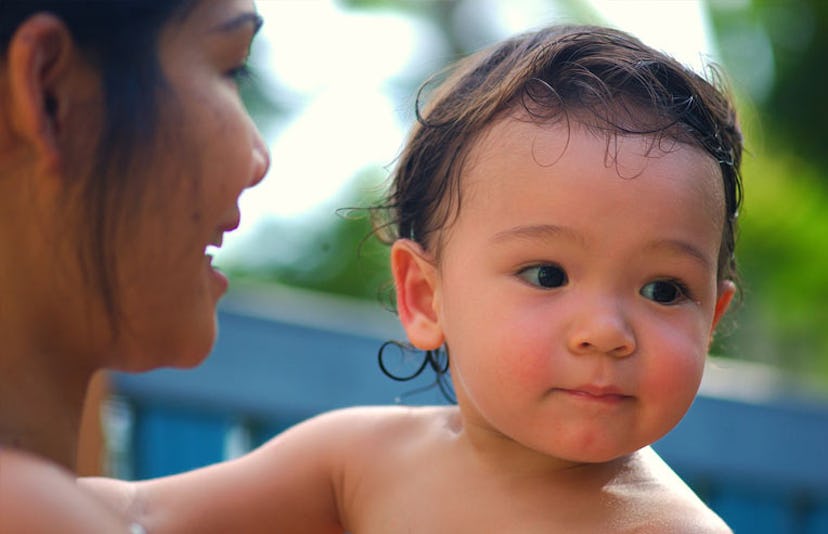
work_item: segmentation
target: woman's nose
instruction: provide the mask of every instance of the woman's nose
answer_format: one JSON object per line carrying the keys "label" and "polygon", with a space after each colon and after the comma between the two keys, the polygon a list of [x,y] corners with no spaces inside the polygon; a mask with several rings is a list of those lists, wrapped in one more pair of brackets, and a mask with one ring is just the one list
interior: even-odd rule
{"label": "woman's nose", "polygon": [[270,158],[269,151],[260,133],[256,130],[254,135],[253,158],[253,167],[251,175],[251,180],[247,187],[253,187],[262,181],[266,174],[270,166]]}
{"label": "woman's nose", "polygon": [[605,354],[617,357],[625,357],[634,353],[636,349],[636,341],[634,332],[624,311],[622,304],[606,300],[590,306],[585,306],[577,312],[577,316],[573,320],[568,339],[568,348],[574,354],[585,354],[594,353]]}

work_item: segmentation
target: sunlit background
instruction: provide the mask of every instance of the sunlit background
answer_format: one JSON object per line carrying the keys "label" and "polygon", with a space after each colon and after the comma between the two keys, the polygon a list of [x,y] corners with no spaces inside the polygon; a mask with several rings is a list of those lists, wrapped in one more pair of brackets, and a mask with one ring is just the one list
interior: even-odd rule
{"label": "sunlit background", "polygon": [[769,2],[742,0],[355,0],[260,0],[257,5],[266,22],[251,54],[255,77],[245,91],[246,99],[271,148],[273,162],[267,180],[242,198],[243,226],[228,238],[217,260],[236,280],[251,279],[376,300],[387,278],[384,249],[371,240],[363,241],[371,228],[360,212],[341,208],[366,207],[377,201],[412,120],[415,90],[424,79],[454,59],[511,34],[554,22],[584,22],[617,25],[703,73],[711,63],[721,65],[740,106],[747,150],[744,166],[746,199],[741,218],[742,232],[738,252],[742,269],[744,298],[717,339],[714,351],[722,356],[770,363],[803,376],[818,389],[828,383],[828,159],[822,145],[828,108],[820,93],[825,81],[826,7],[821,1]]}
{"label": "sunlit background", "polygon": [[[545,0],[469,0],[454,2],[371,2],[372,10],[338,2],[319,0],[261,0],[258,8],[266,20],[252,57],[264,95],[280,105],[281,114],[261,115],[273,155],[272,178],[244,200],[246,222],[232,243],[236,245],[264,219],[304,216],[326,205],[353,181],[358,172],[368,169],[381,169],[393,159],[411,122],[413,88],[453,58],[499,39],[553,21],[601,20],[626,29],[701,71],[708,60],[719,60],[706,10],[699,1],[586,1],[552,2]],[[241,245],[232,253],[244,255],[252,250]]]}

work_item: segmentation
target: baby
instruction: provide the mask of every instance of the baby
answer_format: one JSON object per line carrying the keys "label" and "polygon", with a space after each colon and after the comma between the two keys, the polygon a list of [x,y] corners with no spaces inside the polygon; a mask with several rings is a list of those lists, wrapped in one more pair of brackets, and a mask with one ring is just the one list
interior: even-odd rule
{"label": "baby", "polygon": [[460,62],[424,106],[399,162],[385,210],[399,316],[411,344],[422,351],[447,350],[457,406],[352,408],[322,415],[286,431],[246,457],[184,475],[132,485],[124,503],[149,532],[421,533],[680,532],[731,532],[649,447],[682,419],[697,393],[713,331],[735,293],[734,235],[740,198],[741,137],[731,103],[715,86],[673,60],[619,31],[591,26],[556,26],[510,39]]}

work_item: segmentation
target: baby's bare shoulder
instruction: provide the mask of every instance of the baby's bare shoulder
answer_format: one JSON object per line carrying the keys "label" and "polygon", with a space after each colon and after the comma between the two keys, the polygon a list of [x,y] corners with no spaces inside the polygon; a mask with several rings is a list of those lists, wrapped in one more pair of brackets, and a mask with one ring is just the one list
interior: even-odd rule
{"label": "baby's bare shoulder", "polygon": [[456,417],[456,408],[436,406],[410,407],[406,406],[364,406],[341,409],[329,412],[316,417],[308,422],[321,431],[338,435],[340,439],[375,442],[380,439],[386,447],[396,442],[403,443],[426,438],[433,432],[439,432],[451,425]]}
{"label": "baby's bare shoulder", "polygon": [[732,534],[731,530],[722,519],[705,504],[672,470],[655,452],[648,448],[637,453],[631,462],[629,471],[621,476],[612,489],[621,499],[627,509],[627,517],[635,518],[635,522],[628,531],[637,533],[716,534]]}
{"label": "baby's bare shoulder", "polygon": [[654,499],[650,504],[651,508],[646,514],[642,514],[640,522],[630,531],[638,534],[732,534],[732,531],[721,518],[700,501],[695,502],[680,496],[672,495],[662,495]]}
{"label": "baby's bare shoulder", "polygon": [[316,463],[329,461],[329,465],[351,465],[363,458],[375,461],[393,456],[399,447],[409,449],[414,445],[427,443],[430,436],[440,429],[450,417],[451,407],[360,406],[334,410],[312,417],[283,432],[254,454],[258,457],[277,458],[288,458],[286,451],[292,451],[299,457],[315,457]]}
{"label": "baby's bare shoulder", "polygon": [[732,531],[720,517],[702,503],[690,502],[682,498],[676,499],[668,497],[654,500],[650,505],[654,508],[644,515],[638,525],[629,531],[637,534],[733,534]]}

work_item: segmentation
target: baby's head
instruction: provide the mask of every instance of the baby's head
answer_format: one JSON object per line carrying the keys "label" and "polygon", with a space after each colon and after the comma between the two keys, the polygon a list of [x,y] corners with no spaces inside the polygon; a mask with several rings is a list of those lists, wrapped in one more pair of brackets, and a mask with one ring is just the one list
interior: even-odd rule
{"label": "baby's head", "polygon": [[734,236],[740,197],[741,137],[730,102],[713,84],[622,32],[603,28],[566,26],[519,36],[462,61],[425,106],[398,164],[388,205],[394,232],[391,256],[400,319],[412,344],[422,350],[450,348],[452,378],[461,412],[470,426],[487,429],[514,442],[566,461],[602,462],[628,454],[659,439],[681,419],[697,393],[712,333],[734,294]]}
{"label": "baby's head", "polygon": [[617,135],[646,134],[656,148],[666,141],[699,147],[718,163],[722,176],[725,205],[723,232],[718,262],[718,277],[723,280],[736,278],[734,251],[737,219],[741,197],[740,163],[743,143],[732,104],[719,88],[674,60],[620,31],[593,26],[554,26],[536,32],[519,35],[460,61],[423,107],[418,103],[418,121],[399,160],[389,198],[391,239],[410,238],[439,257],[442,232],[459,213],[463,189],[461,179],[467,155],[488,127],[506,115],[517,114],[540,124],[579,123],[607,137],[607,156],[611,158],[611,139]]}

